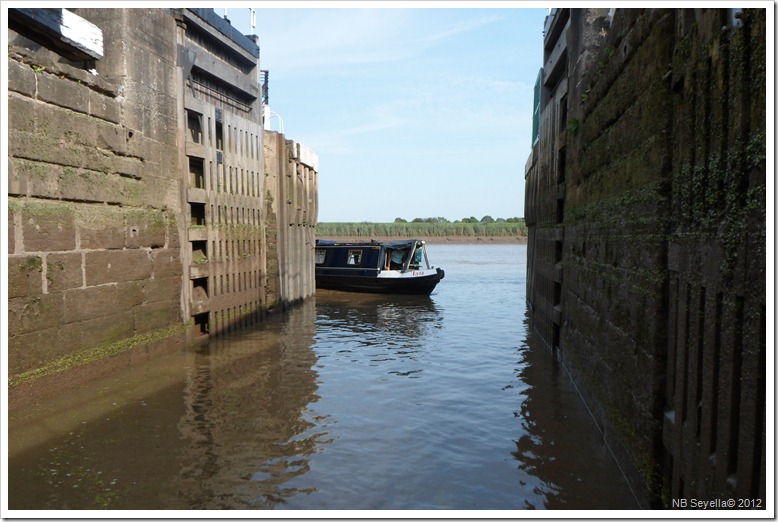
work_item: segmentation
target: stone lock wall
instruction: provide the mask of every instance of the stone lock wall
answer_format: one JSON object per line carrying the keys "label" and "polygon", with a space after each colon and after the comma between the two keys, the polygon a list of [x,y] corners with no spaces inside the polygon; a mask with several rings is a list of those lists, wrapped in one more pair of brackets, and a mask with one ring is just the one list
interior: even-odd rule
{"label": "stone lock wall", "polygon": [[[572,23],[571,56],[578,56],[584,46],[590,57],[572,67],[569,97],[569,129],[567,134],[568,176],[565,204],[564,281],[561,295],[564,311],[561,346],[574,375],[581,381],[614,448],[641,499],[657,498],[659,460],[656,452],[660,444],[666,350],[665,307],[667,231],[669,212],[667,179],[670,173],[672,105],[669,84],[665,79],[673,48],[673,13],[669,10],[644,11],[627,9],[616,11],[605,36],[579,29],[590,24]],[[578,30],[588,35],[587,40],[575,34]],[[573,11],[573,20],[585,14]]]}
{"label": "stone lock wall", "polygon": [[[317,157],[304,146],[281,139],[270,153],[265,147],[259,79],[259,49],[255,37],[243,36],[210,9],[96,9],[11,9],[9,19],[9,201],[8,205],[9,353],[9,404],[18,407],[44,394],[146,356],[254,323],[269,309],[290,304],[314,294],[313,231],[316,223]],[[266,188],[265,165],[272,165],[273,180]]]}
{"label": "stone lock wall", "polygon": [[765,14],[763,10],[717,9],[570,9],[567,35],[567,79],[545,106],[539,144],[527,165],[527,208],[531,211],[532,313],[537,333],[558,352],[580,389],[643,506],[672,507],[673,498],[765,498],[765,183]]}
{"label": "stone lock wall", "polygon": [[[127,344],[170,338],[181,323],[179,300],[181,268],[175,214],[179,212],[175,99],[175,85],[168,80],[173,77],[172,46],[174,21],[160,10],[144,10],[132,17],[120,10],[100,10],[99,26],[126,43],[121,46],[106,46],[105,56],[93,62],[93,73],[80,61],[70,61],[54,46],[52,50],[25,36],[25,26],[11,26],[9,37],[9,160],[8,242],[9,262],[9,377],[12,384],[53,370],[52,364],[62,366],[74,363],[66,357],[90,349],[109,353]],[[95,20],[96,10],[82,15]]]}

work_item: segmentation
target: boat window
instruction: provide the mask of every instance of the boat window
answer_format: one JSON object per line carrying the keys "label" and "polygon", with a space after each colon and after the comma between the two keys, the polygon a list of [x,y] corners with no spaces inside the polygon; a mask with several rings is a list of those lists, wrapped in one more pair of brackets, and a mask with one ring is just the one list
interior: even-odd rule
{"label": "boat window", "polygon": [[325,260],[326,250],[324,249],[316,249],[315,252],[315,264],[323,264]]}
{"label": "boat window", "polygon": [[362,250],[349,250],[348,254],[347,265],[361,265],[362,261]]}

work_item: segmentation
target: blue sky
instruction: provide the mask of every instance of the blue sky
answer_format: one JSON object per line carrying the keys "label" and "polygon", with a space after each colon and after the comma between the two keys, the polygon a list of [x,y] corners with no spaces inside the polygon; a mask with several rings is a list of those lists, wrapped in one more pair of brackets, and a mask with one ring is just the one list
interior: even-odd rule
{"label": "blue sky", "polygon": [[[270,71],[270,108],[282,118],[285,136],[309,147],[319,155],[319,221],[392,222],[395,218],[442,217],[452,220],[473,216],[522,217],[524,205],[524,166],[530,151],[533,88],[542,60],[542,34],[546,8],[506,8],[507,2],[463,4],[469,7],[414,8],[414,2],[397,3],[388,8],[256,8],[256,33],[259,37],[261,68]],[[226,9],[232,25],[245,34],[250,33],[249,10],[252,4]],[[273,130],[280,129],[279,119],[273,119]],[[500,8],[479,8],[486,3]]]}

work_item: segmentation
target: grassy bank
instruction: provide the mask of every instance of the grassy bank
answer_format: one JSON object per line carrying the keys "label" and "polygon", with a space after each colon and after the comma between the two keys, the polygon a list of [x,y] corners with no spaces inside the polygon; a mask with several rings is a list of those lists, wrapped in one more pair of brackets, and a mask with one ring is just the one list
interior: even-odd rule
{"label": "grassy bank", "polygon": [[316,232],[318,238],[390,238],[413,237],[429,239],[436,238],[444,238],[467,240],[499,239],[512,241],[526,239],[527,233],[526,223],[522,220],[517,223],[498,222],[488,223],[465,223],[461,222],[429,223],[408,222],[398,223],[345,223],[331,222],[318,224]]}

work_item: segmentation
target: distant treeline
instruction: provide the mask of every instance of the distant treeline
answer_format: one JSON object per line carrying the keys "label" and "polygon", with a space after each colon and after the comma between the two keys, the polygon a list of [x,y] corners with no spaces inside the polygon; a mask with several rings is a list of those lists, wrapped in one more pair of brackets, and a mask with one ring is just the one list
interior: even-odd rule
{"label": "distant treeline", "polygon": [[[331,222],[317,223],[317,237],[463,237],[478,236],[515,237],[527,235],[527,228],[524,219],[520,218],[502,219],[492,219],[486,216],[487,220],[461,221],[440,221],[441,218],[426,218],[414,220],[410,222],[399,219],[392,223],[375,223]],[[430,219],[435,219],[438,221],[426,221]]]}

